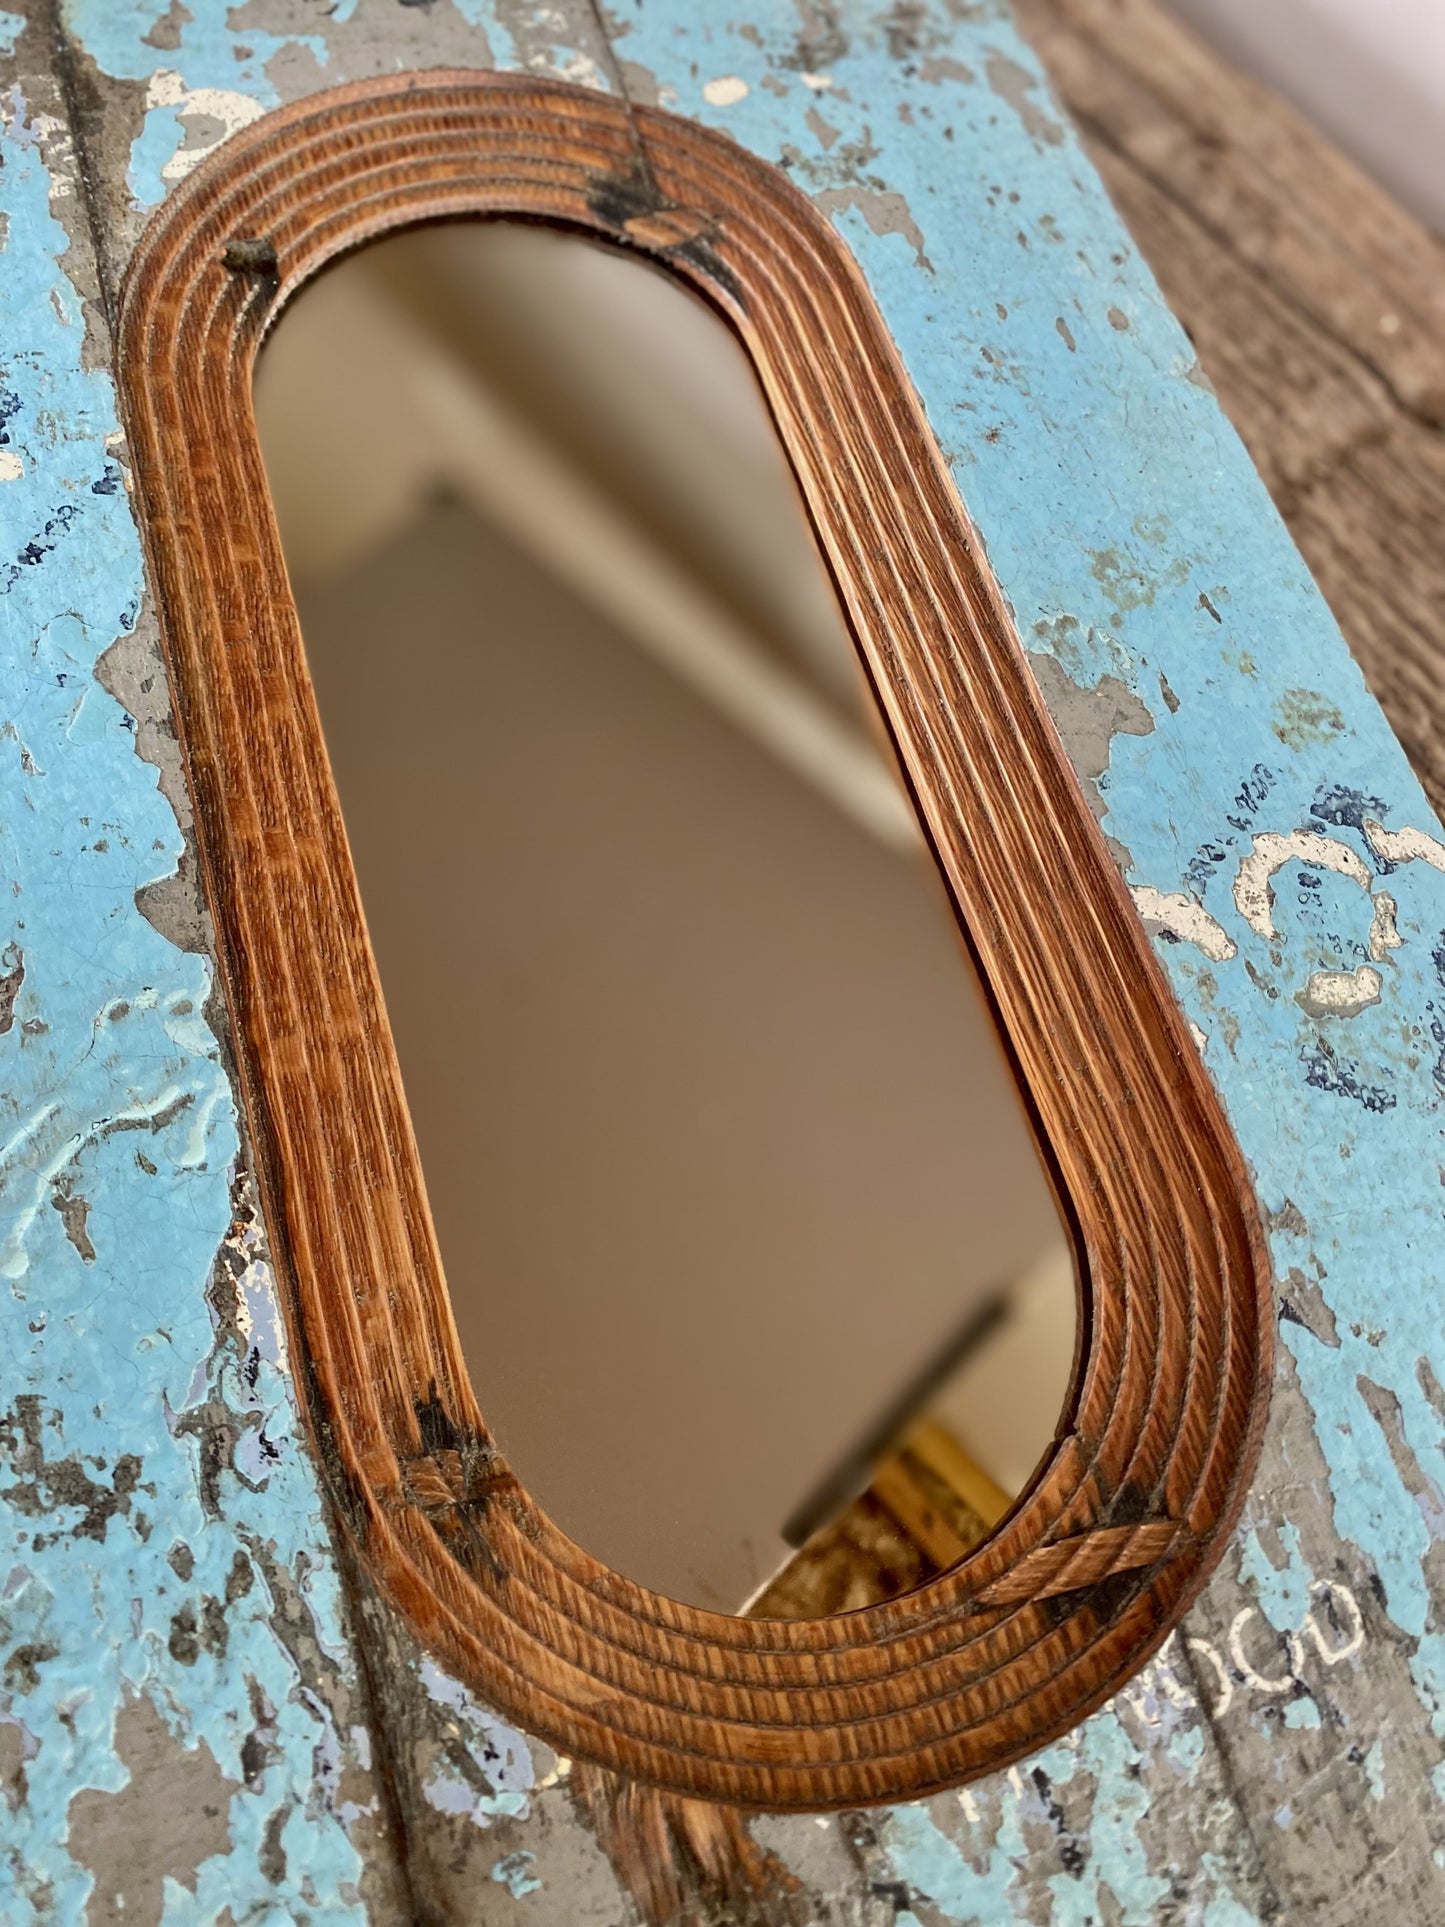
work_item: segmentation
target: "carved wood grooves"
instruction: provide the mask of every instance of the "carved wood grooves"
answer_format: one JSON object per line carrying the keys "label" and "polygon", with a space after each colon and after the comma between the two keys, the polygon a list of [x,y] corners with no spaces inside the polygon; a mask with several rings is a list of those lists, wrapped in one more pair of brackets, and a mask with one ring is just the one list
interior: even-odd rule
{"label": "carved wood grooves", "polygon": [[[1242,1158],[1040,700],[1000,596],[863,278],[826,220],[774,169],[686,120],[529,77],[440,71],[341,88],[260,120],[195,173],[150,225],[127,278],[118,340],[124,405],[249,1115],[314,1433],[348,1525],[383,1588],[444,1662],[502,1711],[569,1754],[688,1795],[768,1808],[862,1804],[952,1784],[1020,1757],[1101,1704],[1155,1648],[1205,1579],[1240,1508],[1264,1418],[1271,1326],[1266,1262]],[[400,224],[482,213],[554,221],[651,256],[707,297],[736,328],[758,373],[1034,1113],[1088,1281],[1080,1377],[1066,1433],[1010,1519],[963,1564],[913,1595],[828,1621],[757,1621],[711,1614],[656,1596],[589,1558],[535,1507],[489,1442],[458,1345],[257,445],[249,383],[259,340],[285,298],[336,254]]]}

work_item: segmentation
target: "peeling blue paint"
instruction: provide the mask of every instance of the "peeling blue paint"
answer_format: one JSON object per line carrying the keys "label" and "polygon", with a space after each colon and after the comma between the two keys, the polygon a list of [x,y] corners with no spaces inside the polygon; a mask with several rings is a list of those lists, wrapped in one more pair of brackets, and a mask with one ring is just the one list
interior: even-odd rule
{"label": "peeling blue paint", "polygon": [[1257,1927],[1258,1915],[1244,1906],[1228,1891],[1221,1864],[1216,1856],[1206,1853],[1201,1860],[1201,1869],[1206,1878],[1215,1884],[1215,1890],[1205,1902],[1199,1915],[1200,1927]]}
{"label": "peeling blue paint", "polygon": [[[1221,933],[1220,958],[1166,932],[1159,947],[1272,1215],[1277,1267],[1319,1295],[1331,1332],[1286,1314],[1283,1334],[1329,1473],[1334,1526],[1407,1641],[1422,1714],[1445,1744],[1445,1632],[1425,1562],[1441,1532],[1445,1414],[1419,1364],[1445,1379],[1433,1277],[1441,1230],[1440,1134],[1445,1055],[1445,846],[1400,844],[1401,831],[1437,834],[1423,798],[1243,452],[1002,6],[918,9],[911,53],[888,56],[885,8],[847,3],[834,34],[792,6],[752,5],[735,27],[683,0],[649,0],[617,18],[619,55],[656,78],[659,100],[735,136],[818,196],[857,253],[964,493],[1028,648],[1052,654],[1081,690],[1117,676],[1148,708],[1153,729],[1116,739],[1099,789],[1133,883],[1198,904]],[[27,874],[61,872],[47,926],[43,884],[26,900],[24,1012],[69,1012],[52,1069],[23,1114],[58,1152],[78,1134],[97,1256],[81,1259],[32,1181],[7,1221],[24,1281],[41,1276],[56,1307],[44,1334],[15,1338],[40,1384],[74,1386],[76,1410],[104,1386],[76,1330],[98,1330],[185,1414],[208,1384],[200,1281],[223,1224],[229,1109],[215,1089],[214,1050],[175,1007],[205,994],[197,965],[162,946],[129,906],[134,882],[175,860],[175,829],[150,792],[113,704],[78,695],[139,581],[123,499],[98,495],[109,391],[78,371],[78,327],[33,174],[8,174],[14,248],[30,249],[36,339],[85,435],[44,457],[15,533],[10,600],[32,595],[32,575],[66,582],[65,600],[38,604],[15,633],[35,680],[21,733],[0,747],[48,771]],[[1194,1775],[1205,1744],[1187,1689],[1150,1672],[1139,1684],[1140,1719],[1113,1707],[1028,1765],[1091,1815],[1083,1868],[1049,1880],[1054,1927],[1100,1917],[1150,1921],[1164,1895],[1140,1848],[1143,1761]],[[328,55],[315,34],[241,31],[223,4],[193,0],[175,54],[145,45],[163,1],[66,0],[66,22],[105,73],[157,85],[131,160],[131,189],[147,206],[161,196],[198,89],[227,91],[239,116],[278,99],[267,63],[289,45]],[[996,1923],[1032,1906],[1031,1837],[1054,1824],[1036,1781],[1015,1772],[976,1790],[977,1825],[959,1805],[898,1808],[881,1822],[886,1856],[931,1918]],[[1239,1570],[1276,1645],[1301,1654],[1320,1585],[1290,1519],[1249,1518]],[[264,1428],[281,1453],[258,1512],[294,1558],[320,1535],[276,1355]],[[1362,873],[1291,859],[1273,876],[1269,929],[1241,906],[1240,880],[1260,837],[1323,836]],[[189,1100],[155,1135],[160,1175],[140,1185],[108,1090],[156,1103],[161,1070]],[[433,1789],[447,1809],[520,1819],[532,1782],[506,1743],[485,1769],[493,1809],[458,1781]],[[1379,1002],[1351,1017],[1311,1015],[1299,1001],[1312,973],[1370,966],[1381,975]],[[1190,1920],[1239,1927],[1256,1918],[1208,1852],[1191,1875]],[[500,0],[457,0],[457,11],[508,66],[534,65]],[[120,1248],[163,1252],[172,1272],[124,1279],[126,1296],[88,1294],[120,1271]],[[1318,1702],[1297,1692],[1284,1707],[1281,1747],[1316,1742]],[[74,812],[94,792],[93,822],[120,820],[131,843],[81,847]],[[221,1687],[215,1710],[193,1715],[222,1765],[235,1759]],[[550,69],[601,83],[585,51],[553,46]],[[21,1578],[13,1596],[37,1622],[51,1611],[46,1582]],[[1357,1731],[1371,1792],[1384,1787],[1381,1738]],[[489,1715],[455,1707],[479,1768]],[[177,1438],[145,1438],[146,1476],[184,1449]],[[31,1788],[48,1786],[50,1734],[29,1766]],[[1245,1673],[1216,1654],[1222,1702]],[[40,308],[57,286],[71,334]],[[173,1229],[181,1199],[193,1230],[182,1254]],[[103,1544],[135,1532],[130,1514],[115,1514]],[[160,1665],[147,1631],[134,1664]],[[74,1067],[94,1035],[108,1055]],[[227,1404],[250,1411],[232,1373]],[[115,1415],[95,1431],[116,1451]]]}
{"label": "peeling blue paint", "polygon": [[[1138,1831],[1152,1796],[1140,1769],[1150,1751],[1161,1749],[1186,1780],[1199,1762],[1202,1740],[1198,1713],[1177,1677],[1172,1645],[1145,1669],[1129,1691],[1130,1706],[1122,1711],[1118,1703],[1027,1763],[950,1800],[895,1807],[881,1829],[883,1849],[892,1873],[905,1891],[960,1927],[989,1927],[1018,1915],[1026,1881],[1034,1904],[1047,1891],[1050,1927],[1088,1927],[1105,1918],[1127,1927],[1151,1927],[1166,1900],[1188,1897],[1189,1919],[1241,1927],[1258,1919],[1232,1888],[1230,1874],[1215,1854],[1202,1854],[1197,1868],[1174,1868],[1169,1878],[1148,1863]],[[1040,1879],[1039,1862],[1045,1857],[1062,1863],[1061,1870]]]}
{"label": "peeling blue paint", "polygon": [[1243,1540],[1241,1571],[1252,1583],[1262,1611],[1279,1632],[1287,1633],[1299,1630],[1309,1606],[1309,1590],[1313,1576],[1303,1561],[1297,1527],[1286,1521],[1277,1531],[1285,1556],[1283,1565],[1276,1562],[1264,1551],[1258,1531],[1248,1533]]}
{"label": "peeling blue paint", "polygon": [[229,132],[262,110],[279,105],[279,96],[267,73],[268,62],[282,49],[305,46],[324,69],[328,56],[324,37],[314,33],[279,35],[263,29],[233,30],[231,8],[201,5],[183,11],[177,47],[162,58],[145,39],[170,12],[170,0],[134,0],[125,7],[82,2],[61,7],[66,26],[82,40],[104,72],[116,78],[148,82],[146,122],[132,152],[128,183],[139,205],[150,208],[164,198],[172,165],[187,139],[184,117],[188,111],[217,122]]}
{"label": "peeling blue paint", "polygon": [[[5,425],[13,478],[0,483],[0,752],[8,805],[0,832],[0,941],[19,981],[0,1042],[0,1313],[4,1358],[0,1432],[0,1547],[7,1670],[0,1720],[25,1734],[25,1804],[9,1815],[0,1866],[0,1917],[80,1919],[93,1876],[67,1849],[78,1795],[123,1792],[128,1776],[114,1749],[118,1714],[143,1697],[173,1737],[178,1759],[209,1760],[229,1788],[223,1824],[230,1845],[165,1883],[166,1919],[297,1917],[358,1920],[360,1862],[317,1763],[354,1761],[358,1743],[307,1684],[273,1623],[278,1584],[293,1590],[307,1634],[334,1663],[346,1664],[338,1591],[312,1469],[298,1442],[284,1359],[273,1337],[249,1360],[216,1327],[206,1289],[229,1225],[237,1124],[215,1041],[202,1015],[211,987],[207,963],[163,940],[136,908],[136,890],[174,869],[182,846],[176,820],[136,751],[132,720],[93,678],[97,658],[134,624],[142,590],[140,550],[125,493],[106,487],[116,412],[109,378],[83,369],[81,307],[59,264],[69,244],[49,205],[52,185],[23,102],[13,98],[0,149],[5,323],[0,384],[19,398]],[[217,1463],[212,1504],[201,1459],[212,1419],[267,1447],[242,1470]],[[251,1328],[278,1329],[271,1283],[251,1267]],[[268,1879],[262,1838],[280,1821],[285,1872]]]}
{"label": "peeling blue paint", "polygon": [[[1007,1776],[999,1785],[999,1815],[985,1827],[967,1823],[958,1838],[943,1830],[926,1807],[914,1805],[892,1809],[884,1831],[884,1846],[897,1876],[909,1893],[926,1900],[957,1927],[986,1927],[1013,1916],[1012,1902],[1020,1878],[1038,1853],[1038,1837],[1051,1827],[1051,1818],[1040,1790],[1040,1778],[1054,1796],[1067,1797],[1080,1775],[1096,1787],[1086,1825],[1070,1836],[1069,1865],[1047,1880],[1051,1927],[1088,1927],[1102,1918],[1115,1918],[1124,1927],[1150,1927],[1171,1883],[1148,1867],[1135,1829],[1148,1803],[1148,1789],[1126,1770],[1140,1756],[1117,1722],[1094,1721],[1083,1731],[1080,1745],[1055,1746],[1036,1756],[1025,1773]],[[1206,1892],[1217,1884],[1230,1904],[1238,1907],[1221,1876],[1210,1870]]]}

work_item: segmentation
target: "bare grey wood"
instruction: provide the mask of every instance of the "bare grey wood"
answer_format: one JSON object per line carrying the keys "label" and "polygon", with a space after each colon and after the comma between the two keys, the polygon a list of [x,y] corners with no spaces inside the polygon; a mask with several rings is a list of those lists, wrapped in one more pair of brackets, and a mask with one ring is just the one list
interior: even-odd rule
{"label": "bare grey wood", "polygon": [[1116,205],[1197,349],[1202,369],[1248,448],[1437,810],[1445,803],[1445,684],[1439,635],[1445,565],[1439,534],[1445,498],[1445,251],[1437,239],[1279,97],[1227,65],[1151,0],[1018,0],[1017,10]]}

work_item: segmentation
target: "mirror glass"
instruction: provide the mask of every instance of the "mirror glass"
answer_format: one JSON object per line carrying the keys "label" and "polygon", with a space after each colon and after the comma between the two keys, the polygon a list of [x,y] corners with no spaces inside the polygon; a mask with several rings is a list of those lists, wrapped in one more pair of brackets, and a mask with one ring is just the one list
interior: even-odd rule
{"label": "mirror glass", "polygon": [[587,1551],[655,1590],[713,1609],[798,1618],[854,1609],[921,1585],[981,1540],[1024,1489],[1062,1421],[1079,1327],[1074,1262],[995,1030],[911,810],[752,365],[724,322],[668,276],[639,261],[547,228],[477,222],[407,231],[347,258],[297,297],[261,354],[255,386],[263,449],[463,1347],[487,1423],[533,1497]]}

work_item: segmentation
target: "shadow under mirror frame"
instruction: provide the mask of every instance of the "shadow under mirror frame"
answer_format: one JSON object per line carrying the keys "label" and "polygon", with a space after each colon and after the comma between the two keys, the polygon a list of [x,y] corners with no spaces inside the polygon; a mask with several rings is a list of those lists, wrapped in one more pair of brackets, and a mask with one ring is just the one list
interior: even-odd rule
{"label": "shadow under mirror frame", "polygon": [[[1245,1495],[1265,1416],[1272,1332],[1267,1261],[1242,1155],[1038,693],[957,492],[859,269],[828,221],[775,169],[686,119],[533,77],[430,71],[314,95],[240,133],[183,184],[142,237],[124,289],[118,346],[123,405],[269,1230],[286,1288],[297,1381],[340,1514],[374,1577],[423,1641],[497,1709],[567,1753],[685,1794],[762,1808],[824,1808],[915,1796],[1005,1765],[1061,1733],[1116,1691],[1162,1641],[1218,1559]],[[913,1594],[827,1620],[781,1621],[722,1616],[655,1595],[589,1557],[536,1507],[490,1442],[456,1339],[420,1169],[270,502],[250,396],[255,353],[286,298],[339,253],[406,223],[479,215],[550,221],[647,256],[700,293],[734,327],[755,368],[1026,1096],[1087,1277],[1080,1374],[1063,1430],[1022,1502],[966,1561]]]}

